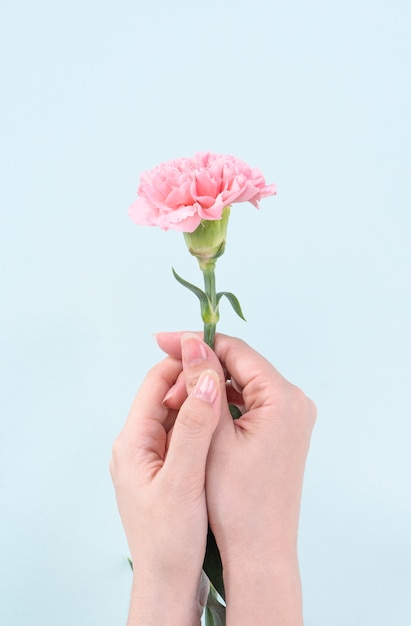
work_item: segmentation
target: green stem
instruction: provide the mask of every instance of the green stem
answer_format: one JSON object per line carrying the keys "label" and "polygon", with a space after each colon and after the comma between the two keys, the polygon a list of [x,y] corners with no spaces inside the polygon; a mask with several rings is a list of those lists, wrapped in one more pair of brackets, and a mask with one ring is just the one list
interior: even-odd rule
{"label": "green stem", "polygon": [[[218,306],[215,281],[215,259],[211,259],[203,262],[199,262],[204,278],[204,290],[210,304],[210,309],[207,314],[207,319],[204,320],[204,340],[213,350],[217,323],[219,318]],[[222,574],[222,566],[220,554],[213,534],[210,527],[208,527],[207,544],[203,568],[211,582],[222,598],[225,598],[224,586]]]}
{"label": "green stem", "polygon": [[212,309],[209,321],[204,321],[204,341],[212,348],[214,348],[214,342],[216,330],[216,326],[219,318],[218,306],[216,293],[215,278],[215,260],[212,260],[205,263],[200,263],[200,268],[203,272],[205,292],[209,299]]}

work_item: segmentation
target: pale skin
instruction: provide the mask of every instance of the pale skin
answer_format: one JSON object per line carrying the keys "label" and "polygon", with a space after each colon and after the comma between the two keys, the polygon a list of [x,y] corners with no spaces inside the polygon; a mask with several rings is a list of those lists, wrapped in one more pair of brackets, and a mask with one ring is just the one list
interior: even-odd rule
{"label": "pale skin", "polygon": [[[297,537],[304,468],[316,415],[315,406],[303,392],[283,378],[271,364],[241,340],[217,334],[214,352],[202,342],[200,333],[159,333],[157,343],[169,356],[149,372],[138,393],[125,426],[115,443],[110,467],[115,487],[118,506],[135,566],[134,571],[128,626],[198,625],[207,593],[201,574],[208,520],[215,536],[223,562],[228,626],[303,626],[301,590],[297,553]],[[228,400],[241,407],[243,415],[234,422],[228,408]]]}

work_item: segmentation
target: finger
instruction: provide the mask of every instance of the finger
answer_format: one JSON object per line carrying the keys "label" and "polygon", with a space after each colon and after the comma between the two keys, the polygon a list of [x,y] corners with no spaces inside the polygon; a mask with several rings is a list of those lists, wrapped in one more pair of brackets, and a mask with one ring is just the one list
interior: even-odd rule
{"label": "finger", "polygon": [[222,365],[226,369],[234,383],[234,388],[241,389],[242,394],[247,411],[261,407],[269,407],[276,403],[278,398],[283,395],[284,387],[291,385],[272,365],[268,360],[242,340],[225,335],[220,334],[216,336],[215,351]]}
{"label": "finger", "polygon": [[[159,347],[167,353],[171,355],[175,358],[182,358],[182,348],[181,339],[186,333],[182,331],[178,332],[168,332],[158,333],[156,337]],[[169,391],[163,402],[168,408],[178,409],[187,396],[184,375],[184,371],[178,378],[175,385]],[[226,387],[228,401],[240,407],[244,405],[242,394],[242,388],[232,376],[227,382]],[[194,333],[189,333],[201,339],[203,334],[201,331]],[[224,377],[227,378],[227,373],[225,370]]]}
{"label": "finger", "polygon": [[193,484],[202,489],[204,487],[205,467],[212,436],[218,424],[221,407],[221,386],[219,374],[211,369],[206,369],[200,376],[195,386],[181,408],[175,422],[171,439],[164,466],[164,470],[172,479],[173,484],[178,487],[185,483],[188,487]]}
{"label": "finger", "polygon": [[151,440],[161,436],[170,413],[168,408],[163,403],[163,399],[169,390],[175,383],[182,369],[181,361],[168,357],[150,370],[146,376],[134,400],[121,435],[123,441],[131,447],[140,447],[147,446]]}
{"label": "finger", "polygon": [[[157,343],[161,349],[167,354],[175,358],[181,359],[181,337],[186,333],[192,331],[178,331],[174,332],[161,332],[156,334],[155,336]],[[193,333],[202,340],[203,338],[203,332],[198,331]]]}
{"label": "finger", "polygon": [[181,337],[181,355],[185,382],[188,395],[195,386],[202,372],[206,369],[211,368],[218,373],[221,385],[225,383],[225,378],[223,370],[219,361],[213,350],[207,345],[195,333],[184,333]]}
{"label": "finger", "polygon": [[[237,338],[218,333],[215,339],[214,350],[227,374],[227,378],[234,379],[236,385],[242,392],[247,410],[260,406],[273,404],[277,391],[280,391],[287,382],[269,361],[243,341]],[[184,334],[183,332],[167,333],[158,333],[156,337],[159,347],[175,358],[181,358],[181,348],[178,344]],[[194,333],[198,338],[201,333]]]}
{"label": "finger", "polygon": [[[174,358],[182,359],[182,339],[185,334],[195,335],[199,339],[203,340],[203,332],[198,332],[178,331],[176,332],[164,332],[156,334],[156,339],[159,346],[162,350]],[[179,386],[178,391],[174,389],[171,390],[170,396],[179,395],[181,395],[181,389]],[[174,399],[171,404],[168,397],[167,399],[166,405],[174,408]],[[227,372],[224,371],[225,378],[227,378]],[[240,392],[242,390],[236,389]]]}
{"label": "finger", "polygon": [[226,393],[228,401],[228,402],[237,406],[240,408],[242,407],[242,412],[244,409],[244,400],[242,394],[237,391],[232,384],[232,381],[228,381],[226,384]]}
{"label": "finger", "polygon": [[[214,350],[223,365],[234,379],[238,390],[243,389],[250,379],[261,371],[269,370],[272,376],[276,375],[279,380],[284,380],[280,373],[272,366],[270,362],[246,343],[240,339],[219,333],[216,334]],[[156,340],[160,348],[169,355],[178,359],[182,359],[181,340],[186,331],[179,331],[175,332],[161,332],[156,334]],[[195,335],[200,338],[202,337],[202,332],[190,333],[190,335]]]}
{"label": "finger", "polygon": [[196,385],[203,371],[211,367],[218,375],[222,392],[221,405],[221,418],[218,427],[219,431],[226,430],[233,430],[233,422],[231,418],[226,391],[225,374],[218,358],[214,351],[206,344],[202,340],[196,333],[184,333],[181,337],[181,355],[187,393],[190,394]]}
{"label": "finger", "polygon": [[242,394],[242,389],[237,382],[232,376],[231,378],[231,384],[234,389],[240,394]]}
{"label": "finger", "polygon": [[175,383],[168,391],[163,400],[163,404],[170,409],[174,409],[179,410],[181,406],[187,397],[187,393],[185,381],[184,372],[181,372],[178,377]]}

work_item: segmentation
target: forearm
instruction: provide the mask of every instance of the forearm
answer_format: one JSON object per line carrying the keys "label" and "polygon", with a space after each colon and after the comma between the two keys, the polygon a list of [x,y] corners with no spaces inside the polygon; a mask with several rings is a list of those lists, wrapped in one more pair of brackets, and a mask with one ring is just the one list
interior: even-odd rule
{"label": "forearm", "polygon": [[258,624],[262,626],[303,626],[302,601],[301,584],[298,563],[296,555],[281,558],[268,563],[266,558],[242,564],[238,563],[232,571],[228,570],[224,576],[227,605],[227,626],[254,626]]}
{"label": "forearm", "polygon": [[177,626],[200,626],[202,608],[198,599],[198,593],[186,588],[177,589],[164,584],[146,573],[143,575],[134,575],[127,626]]}

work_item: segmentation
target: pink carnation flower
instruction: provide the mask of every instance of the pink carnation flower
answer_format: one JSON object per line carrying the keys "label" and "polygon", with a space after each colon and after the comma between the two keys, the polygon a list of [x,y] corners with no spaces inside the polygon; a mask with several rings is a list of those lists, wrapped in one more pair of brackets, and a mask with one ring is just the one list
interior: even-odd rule
{"label": "pink carnation flower", "polygon": [[197,153],[191,158],[182,158],[163,163],[142,174],[137,193],[139,197],[130,207],[129,215],[136,224],[158,226],[165,230],[170,229],[189,233],[194,231],[202,220],[220,220],[224,208],[234,203],[249,201],[258,209],[261,198],[276,194],[275,185],[266,185],[262,173],[257,169],[252,169],[244,162],[230,155],[223,155],[212,153]]}

